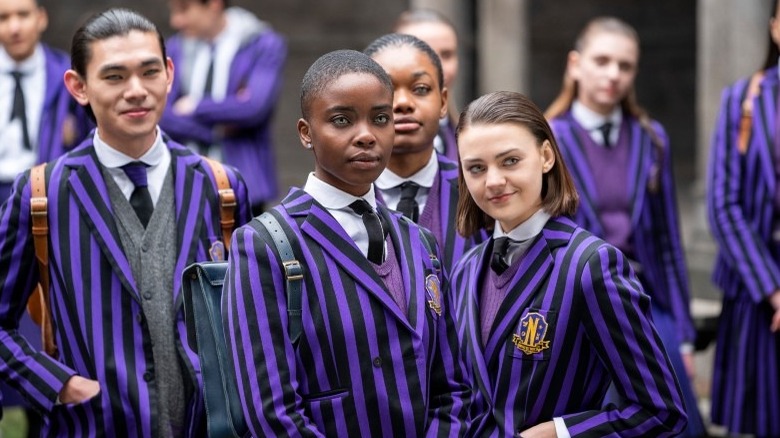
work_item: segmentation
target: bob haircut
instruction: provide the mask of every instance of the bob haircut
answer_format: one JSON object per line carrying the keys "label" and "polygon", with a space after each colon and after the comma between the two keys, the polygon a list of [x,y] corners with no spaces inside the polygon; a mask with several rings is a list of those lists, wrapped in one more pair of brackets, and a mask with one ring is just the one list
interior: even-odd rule
{"label": "bob haircut", "polygon": [[[484,95],[472,102],[462,110],[456,132],[457,138],[472,126],[479,125],[513,124],[527,129],[537,140],[537,146],[541,147],[545,140],[549,141],[555,160],[554,164],[548,172],[543,174],[542,193],[542,208],[552,216],[574,216],[579,200],[574,183],[565,164],[551,129],[542,112],[530,99],[519,93],[507,91],[501,91]],[[459,195],[456,218],[458,232],[465,237],[471,236],[483,229],[492,230],[496,221],[479,208],[471,196],[466,185],[463,172],[463,166],[460,166],[458,183]]]}

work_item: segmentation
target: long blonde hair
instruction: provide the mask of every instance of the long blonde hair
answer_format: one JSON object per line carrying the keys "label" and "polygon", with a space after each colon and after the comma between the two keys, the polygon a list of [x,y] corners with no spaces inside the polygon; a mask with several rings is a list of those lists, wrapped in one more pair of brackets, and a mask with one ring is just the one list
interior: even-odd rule
{"label": "long blonde hair", "polygon": [[[637,119],[643,129],[648,133],[655,150],[655,160],[648,185],[651,192],[656,193],[660,184],[660,171],[665,155],[663,142],[657,132],[652,126],[652,121],[647,111],[638,104],[633,84],[620,103],[622,110]],[[574,50],[581,53],[594,35],[602,33],[613,33],[627,37],[634,41],[639,49],[640,42],[638,34],[632,26],[618,18],[605,16],[592,19],[579,34],[575,42]],[[545,117],[549,120],[568,112],[578,93],[578,84],[569,74],[566,68],[562,82],[561,91],[545,111]]]}

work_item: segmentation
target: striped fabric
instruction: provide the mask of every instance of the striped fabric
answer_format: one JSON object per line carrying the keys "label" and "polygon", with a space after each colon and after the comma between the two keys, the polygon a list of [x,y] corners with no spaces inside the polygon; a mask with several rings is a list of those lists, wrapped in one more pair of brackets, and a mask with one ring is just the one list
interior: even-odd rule
{"label": "striped fabric", "polygon": [[707,204],[711,229],[719,247],[713,278],[724,294],[723,310],[720,321],[712,390],[712,418],[715,423],[727,426],[730,431],[765,436],[780,436],[780,351],[780,336],[769,331],[773,308],[765,301],[767,296],[780,288],[780,245],[772,239],[773,223],[778,214],[774,207],[774,197],[778,187],[775,173],[777,132],[778,68],[766,70],[759,94],[753,102],[752,133],[746,154],[740,154],[737,143],[742,103],[747,92],[748,80],[743,78],[724,90],[712,146],[708,176]]}
{"label": "striped fabric", "polygon": [[302,315],[303,333],[297,346],[292,345],[287,335],[288,318],[284,274],[272,237],[247,225],[235,231],[223,301],[223,314],[245,414],[254,436],[293,437],[303,436],[370,437],[464,436],[470,396],[453,329],[448,297],[433,288],[442,278],[433,274],[430,258],[421,241],[420,228],[380,205],[379,212],[390,226],[390,236],[399,259],[408,307],[408,317],[402,312],[371,265],[336,220],[304,191],[293,188],[281,205],[271,210],[289,235],[296,235],[295,254],[305,267]]}
{"label": "striped fabric", "polygon": [[[653,123],[653,128],[660,137],[664,147],[663,165],[660,171],[660,188],[657,193],[651,193],[648,189],[652,168],[656,160],[654,147],[649,136],[636,119],[624,113],[624,122],[629,124],[629,143],[628,192],[633,208],[631,212],[632,234],[631,238],[636,257],[643,270],[644,289],[658,305],[673,315],[679,335],[679,342],[692,342],[696,336],[690,312],[690,298],[689,281],[679,229],[679,218],[667,135],[659,123]],[[566,163],[571,173],[581,200],[580,207],[574,219],[578,225],[598,236],[604,236],[605,232],[596,208],[598,196],[594,175],[585,153],[585,142],[590,140],[585,132],[577,126],[569,112],[551,121],[551,125]]]}
{"label": "striped fabric", "polygon": [[[122,247],[115,223],[107,189],[90,139],[49,166],[48,199],[50,238],[49,248],[52,309],[56,338],[61,357],[58,361],[41,352],[32,350],[16,329],[30,291],[38,278],[31,233],[29,171],[17,178],[12,196],[0,211],[0,376],[22,392],[33,406],[44,414],[43,436],[136,436],[151,437],[157,429],[156,389],[151,340],[142,310],[141,295]],[[209,247],[221,238],[215,181],[208,165],[181,145],[168,141],[174,175],[177,246],[173,298],[179,313],[175,328],[182,361],[192,380],[186,389],[188,436],[200,436],[199,424],[203,417],[203,403],[198,391],[200,374],[197,354],[188,348],[180,291],[182,269],[192,262],[207,260]],[[68,377],[75,374],[98,380],[102,393],[85,403],[76,405],[54,405],[58,395]],[[228,174],[238,200],[237,223],[245,223],[249,218],[246,186],[237,174],[228,168]]]}
{"label": "striped fabric", "polygon": [[[451,293],[455,302],[456,325],[473,386],[472,426],[468,436],[507,437],[538,424],[562,416],[572,437],[623,437],[672,436],[682,430],[686,422],[678,384],[650,318],[650,299],[643,293],[627,261],[619,251],[564,218],[552,218],[524,256],[500,307],[486,343],[481,341],[478,303],[481,278],[489,267],[489,241],[479,245],[466,254],[453,273]],[[611,379],[625,402],[621,405],[600,406]]]}

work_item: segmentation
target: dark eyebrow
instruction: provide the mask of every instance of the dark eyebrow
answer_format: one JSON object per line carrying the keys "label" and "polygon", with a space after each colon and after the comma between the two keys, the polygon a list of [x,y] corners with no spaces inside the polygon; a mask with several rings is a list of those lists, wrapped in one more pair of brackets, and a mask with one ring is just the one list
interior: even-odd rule
{"label": "dark eyebrow", "polygon": [[[128,71],[129,69],[126,65],[122,64],[108,64],[100,67],[99,73],[104,74],[111,71]],[[141,62],[140,67],[143,68],[151,66],[162,66],[162,61],[158,58],[151,58]]]}
{"label": "dark eyebrow", "polygon": [[[337,105],[327,109],[328,112],[347,112],[356,113],[357,111],[354,106],[349,106]],[[377,105],[371,108],[372,111],[387,111],[392,109],[392,105],[388,104],[381,105]]]}
{"label": "dark eyebrow", "polygon": [[417,71],[419,72],[414,72],[412,75],[414,79],[418,79],[424,76],[426,76],[433,77],[426,71]]}
{"label": "dark eyebrow", "polygon": [[[507,150],[499,153],[495,155],[494,159],[499,159],[505,156],[518,151],[518,148],[511,148]],[[462,160],[463,162],[467,163],[478,162],[482,162],[483,160],[479,158],[467,158]]]}

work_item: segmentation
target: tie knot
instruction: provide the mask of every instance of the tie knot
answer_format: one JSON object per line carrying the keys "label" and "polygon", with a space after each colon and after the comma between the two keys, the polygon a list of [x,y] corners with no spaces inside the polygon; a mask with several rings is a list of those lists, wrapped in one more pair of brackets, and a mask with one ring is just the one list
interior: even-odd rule
{"label": "tie knot", "polygon": [[142,162],[138,161],[133,161],[121,167],[124,172],[133,183],[135,187],[148,187],[147,174],[147,169],[148,165]]}
{"label": "tie knot", "polygon": [[414,199],[417,193],[420,186],[416,183],[408,181],[400,185],[401,193],[401,199]]}
{"label": "tie knot", "polygon": [[24,75],[24,73],[20,71],[16,70],[12,71],[11,70],[10,74],[14,79],[15,81],[19,82],[20,80]]}
{"label": "tie knot", "polygon": [[362,216],[366,213],[374,213],[374,209],[371,206],[366,200],[362,199],[358,199],[348,206],[358,215]]}

